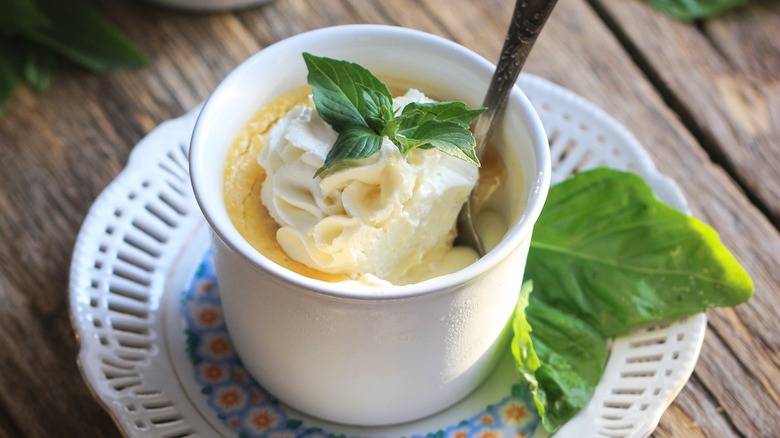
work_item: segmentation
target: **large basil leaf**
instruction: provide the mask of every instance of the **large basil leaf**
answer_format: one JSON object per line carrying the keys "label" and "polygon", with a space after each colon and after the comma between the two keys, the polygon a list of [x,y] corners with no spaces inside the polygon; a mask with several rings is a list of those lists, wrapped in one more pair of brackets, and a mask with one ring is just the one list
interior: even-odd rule
{"label": "large basil leaf", "polygon": [[642,178],[634,174],[602,168],[579,174],[557,185],[551,189],[544,209],[535,227],[527,266],[528,278],[534,280],[538,298],[551,306],[580,316],[607,336],[618,336],[641,324],[693,314],[710,307],[731,306],[745,301],[752,295],[753,285],[749,276],[723,244],[714,230],[702,222],[659,201]]}
{"label": "large basil leaf", "polygon": [[545,207],[535,227],[526,269],[526,278],[533,281],[535,291],[528,300],[527,307],[519,305],[516,313],[514,351],[521,372],[533,390],[546,429],[553,432],[579,411],[589,400],[606,360],[605,339],[626,334],[637,327],[697,313],[711,307],[732,306],[746,301],[753,293],[753,281],[709,226],[664,204],[655,197],[650,187],[637,175],[604,168],[581,173],[551,188]]}

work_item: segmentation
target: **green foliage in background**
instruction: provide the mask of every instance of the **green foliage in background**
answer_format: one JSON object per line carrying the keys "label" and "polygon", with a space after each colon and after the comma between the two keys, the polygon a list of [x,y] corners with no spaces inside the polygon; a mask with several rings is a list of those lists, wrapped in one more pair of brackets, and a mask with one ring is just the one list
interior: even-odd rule
{"label": "green foliage in background", "polygon": [[147,61],[143,53],[117,29],[102,18],[86,0],[3,0],[2,11],[0,15],[0,114],[17,87],[24,82],[40,92],[50,84],[58,58],[65,58],[95,73],[144,66]]}
{"label": "green foliage in background", "polygon": [[658,10],[674,17],[680,20],[687,21],[710,18],[715,16],[729,9],[746,4],[749,0],[648,0],[649,4]]}

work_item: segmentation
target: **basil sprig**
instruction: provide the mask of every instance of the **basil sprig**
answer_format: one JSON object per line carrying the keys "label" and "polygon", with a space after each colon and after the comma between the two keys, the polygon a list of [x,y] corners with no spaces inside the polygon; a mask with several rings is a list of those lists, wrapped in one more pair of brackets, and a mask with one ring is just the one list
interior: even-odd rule
{"label": "basil sprig", "polygon": [[367,69],[355,63],[316,56],[304,52],[303,57],[308,69],[308,82],[312,88],[314,104],[320,117],[339,134],[322,167],[317,170],[314,176],[345,162],[368,157],[379,151],[385,136],[404,154],[417,148],[426,149],[435,148],[447,154],[479,166],[479,161],[475,153],[476,142],[468,127],[485,108],[470,109],[462,102],[413,103],[406,106],[397,114],[392,105],[392,96],[387,86]]}

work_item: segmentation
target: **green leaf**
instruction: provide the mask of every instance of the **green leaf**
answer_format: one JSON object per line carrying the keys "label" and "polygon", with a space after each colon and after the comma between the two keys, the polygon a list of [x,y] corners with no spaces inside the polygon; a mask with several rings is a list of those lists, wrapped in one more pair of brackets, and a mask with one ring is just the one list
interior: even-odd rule
{"label": "green leaf", "polygon": [[479,161],[475,153],[475,140],[471,132],[461,124],[453,121],[428,120],[418,127],[399,131],[398,136],[392,141],[404,152],[419,147],[424,148],[433,147],[447,154],[479,166]]}
{"label": "green leaf", "polygon": [[463,102],[453,101],[446,102],[422,103],[413,102],[406,105],[403,109],[400,118],[401,120],[400,129],[403,130],[415,127],[421,125],[430,120],[449,121],[457,123],[466,129],[486,108],[470,109]]}
{"label": "green leaf", "polygon": [[535,292],[517,307],[513,349],[520,371],[533,390],[545,428],[554,431],[576,414],[589,400],[606,360],[605,339],[627,334],[634,328],[697,313],[711,307],[732,306],[746,301],[753,293],[753,282],[709,226],[664,204],[654,196],[650,187],[637,175],[603,168],[579,174],[551,188],[544,210],[536,224],[526,269],[526,277],[533,281]]}
{"label": "green leaf", "polygon": [[147,61],[142,52],[118,30],[102,18],[89,3],[83,0],[73,0],[66,2],[59,0],[38,0],[39,7],[48,17],[52,17],[49,26],[36,28],[27,34],[33,40],[53,50],[83,67],[96,72],[102,72],[144,66]]}
{"label": "green leaf", "polygon": [[41,91],[47,88],[51,82],[54,74],[55,58],[55,53],[45,47],[30,42],[26,54],[24,68],[24,77],[26,81],[31,87],[37,91]]}
{"label": "green leaf", "polygon": [[546,413],[543,417],[543,422],[548,430],[553,430],[570,419],[588,403],[602,374],[609,352],[606,338],[597,330],[586,322],[540,301],[532,299],[527,310],[528,323],[536,330],[530,334],[536,352],[540,360],[540,365],[534,376],[539,385],[535,395],[546,408]]}
{"label": "green leaf", "polygon": [[392,97],[387,86],[361,65],[345,61],[315,56],[305,52],[303,56],[308,69],[307,79],[312,88],[314,102],[320,117],[338,132],[347,126],[354,125],[369,126],[366,119],[370,117],[377,118],[382,116],[379,110],[382,106],[391,106]]}
{"label": "green leaf", "polygon": [[[523,283],[517,303],[513,320],[513,341],[511,345],[512,353],[515,358],[518,370],[529,384],[531,390],[535,397],[538,390],[538,383],[535,376],[536,370],[540,367],[541,362],[535,351],[531,336],[532,328],[526,317],[526,312],[533,286],[531,281],[527,281]],[[540,401],[536,401],[538,413],[543,417],[545,413],[545,405]]]}
{"label": "green leaf", "polygon": [[0,39],[0,115],[4,111],[6,103],[23,80],[24,76],[24,62],[21,55],[12,41]]}
{"label": "green leaf", "polygon": [[729,9],[746,4],[749,0],[648,0],[651,5],[656,9],[683,21],[688,21],[713,17]]}
{"label": "green leaf", "polygon": [[2,13],[0,13],[0,37],[9,37],[27,33],[37,28],[49,24],[49,20],[41,11],[33,0],[3,0],[2,9]]}
{"label": "green leaf", "polygon": [[535,227],[527,268],[541,297],[550,305],[585,318],[607,336],[619,336],[637,325],[694,314],[710,307],[731,306],[744,302],[752,295],[753,285],[750,277],[721,242],[713,229],[697,219],[680,212],[658,200],[642,178],[634,174],[602,168],[580,174],[552,188],[546,205]]}
{"label": "green leaf", "polygon": [[382,92],[364,87],[363,85],[358,86],[362,89],[364,99],[365,111],[363,114],[366,121],[366,125],[371,128],[374,132],[382,134],[383,130],[389,121],[393,119],[392,104],[392,100],[387,100]]}
{"label": "green leaf", "polygon": [[314,176],[315,178],[324,171],[335,165],[348,161],[360,159],[369,157],[380,149],[384,138],[366,126],[358,125],[347,125],[339,134],[322,167],[317,170]]}
{"label": "green leaf", "polygon": [[555,430],[578,412],[588,403],[599,381],[609,353],[605,336],[584,322],[531,298],[532,286],[530,281],[523,284],[515,313],[512,351],[522,376],[530,383],[530,389],[539,413],[547,430]]}

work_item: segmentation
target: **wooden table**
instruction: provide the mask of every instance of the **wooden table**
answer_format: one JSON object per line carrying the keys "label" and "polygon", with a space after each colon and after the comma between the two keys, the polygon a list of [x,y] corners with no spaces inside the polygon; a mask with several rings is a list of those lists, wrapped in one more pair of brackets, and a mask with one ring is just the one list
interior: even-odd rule
{"label": "wooden table", "polygon": [[[283,0],[237,13],[195,14],[168,10],[137,1],[101,1],[103,13],[141,46],[152,62],[145,69],[99,76],[71,67],[63,68],[50,89],[39,94],[24,88],[14,96],[0,122],[0,237],[0,436],[120,436],[121,432],[93,398],[75,363],[78,347],[69,318],[67,283],[71,254],[78,229],[96,195],[121,171],[133,146],[158,124],[197,106],[229,71],[251,54],[283,38],[314,28],[347,23],[385,23],[419,29],[450,38],[495,62],[513,6],[512,0],[383,0]],[[708,330],[699,362],[689,382],[663,417],[655,435],[681,437],[780,436],[780,207],[780,2],[761,1],[701,23],[686,24],[657,13],[641,0],[561,0],[527,64],[527,70],[563,85],[602,107],[632,131],[651,154],[660,171],[677,180],[696,215],[713,226],[755,279],[756,297],[735,309],[710,310]]]}

